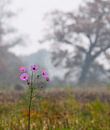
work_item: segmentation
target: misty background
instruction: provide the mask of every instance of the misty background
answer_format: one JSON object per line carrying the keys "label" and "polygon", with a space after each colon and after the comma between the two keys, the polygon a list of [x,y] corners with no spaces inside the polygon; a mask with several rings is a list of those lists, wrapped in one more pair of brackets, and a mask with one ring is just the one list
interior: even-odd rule
{"label": "misty background", "polygon": [[87,1],[77,0],[76,2],[72,0],[47,0],[43,1],[31,0],[0,0],[0,84],[1,88],[4,88],[13,86],[14,87],[20,85],[19,76],[19,66],[28,66],[34,64],[38,64],[42,67],[47,69],[49,73],[52,82],[50,83],[57,85],[66,85],[70,84],[74,86],[77,85],[84,85],[89,84],[90,87],[94,84],[107,85],[110,83],[110,12],[110,0],[95,0]]}

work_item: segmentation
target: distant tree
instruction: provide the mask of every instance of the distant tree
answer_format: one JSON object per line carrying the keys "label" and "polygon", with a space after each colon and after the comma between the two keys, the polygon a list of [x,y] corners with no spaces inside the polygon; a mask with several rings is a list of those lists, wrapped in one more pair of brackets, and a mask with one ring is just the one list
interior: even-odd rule
{"label": "distant tree", "polygon": [[16,79],[18,67],[19,66],[21,62],[20,59],[10,52],[8,50],[12,47],[18,44],[20,44],[24,42],[22,37],[20,36],[18,36],[16,29],[11,26],[11,19],[17,14],[12,11],[11,10],[10,6],[11,4],[11,0],[0,0],[0,87],[4,85],[5,86],[12,84],[14,84],[14,82],[15,82],[17,78]]}
{"label": "distant tree", "polygon": [[[104,66],[104,65],[101,64],[102,56],[105,60],[106,59],[106,55],[110,55],[110,1],[108,0],[91,0],[80,6],[78,12],[70,12],[54,11],[51,13],[46,17],[49,21],[49,25],[46,31],[46,34],[43,39],[42,42],[48,42],[53,43],[53,51],[52,49],[54,65],[55,64],[57,66],[61,66],[67,69],[67,73],[65,75],[66,78],[70,78],[74,73],[77,78],[79,83],[83,83],[91,81],[97,81],[102,80],[107,73],[107,71]],[[69,47],[71,51],[68,51],[68,49],[63,49]]]}
{"label": "distant tree", "polygon": [[[17,14],[11,10],[10,7],[12,0],[0,0],[0,49],[8,49],[16,45],[16,44],[21,43],[23,42],[23,38],[21,36],[17,36],[15,35],[17,31],[16,30],[15,28],[11,26],[11,22],[12,18]],[[6,40],[6,39],[10,39],[11,40]]]}

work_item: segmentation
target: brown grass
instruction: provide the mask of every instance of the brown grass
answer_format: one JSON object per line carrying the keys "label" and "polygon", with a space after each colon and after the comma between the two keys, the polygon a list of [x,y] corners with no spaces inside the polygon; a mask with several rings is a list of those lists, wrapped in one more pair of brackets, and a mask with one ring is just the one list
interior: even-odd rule
{"label": "brown grass", "polygon": [[[57,88],[52,88],[51,90],[41,91],[40,95],[41,95],[46,98],[50,98],[50,96],[52,100],[55,99],[53,100],[65,99],[69,96],[73,96],[76,100],[82,103],[93,101],[97,99],[101,100],[103,102],[109,102],[110,104],[110,89],[106,87],[102,87],[80,88],[73,88],[75,89],[68,88],[64,88],[66,89],[55,87]],[[24,92],[12,91],[7,92],[5,91],[0,91],[0,104],[3,103],[15,103],[20,99]]]}

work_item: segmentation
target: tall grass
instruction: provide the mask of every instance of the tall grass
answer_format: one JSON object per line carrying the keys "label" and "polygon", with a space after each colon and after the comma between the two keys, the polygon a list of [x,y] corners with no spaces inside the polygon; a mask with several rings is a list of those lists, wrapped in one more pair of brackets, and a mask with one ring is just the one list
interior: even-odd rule
{"label": "tall grass", "polygon": [[[110,96],[110,92],[108,89],[104,89],[102,88],[99,92],[99,89],[94,88],[94,90],[90,89],[84,91],[83,89],[60,89],[56,88],[58,89],[53,89],[50,91],[44,91],[40,93],[39,98],[37,97],[36,96],[33,100],[34,104],[32,105],[31,116],[31,130],[110,130],[110,102],[109,100]],[[27,109],[25,100],[21,98],[24,94],[24,93],[11,92],[9,93],[2,93],[1,91],[0,96],[0,130],[26,130],[27,126],[28,109]],[[9,100],[11,99],[15,99],[15,100]],[[17,99],[16,99],[16,95],[17,95]]]}

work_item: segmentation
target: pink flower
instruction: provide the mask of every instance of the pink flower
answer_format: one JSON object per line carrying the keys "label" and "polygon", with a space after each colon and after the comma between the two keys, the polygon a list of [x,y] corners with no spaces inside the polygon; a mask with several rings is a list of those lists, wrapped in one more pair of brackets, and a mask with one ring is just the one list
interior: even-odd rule
{"label": "pink flower", "polygon": [[42,71],[42,75],[43,77],[47,77],[48,75],[48,74],[44,68]]}
{"label": "pink flower", "polygon": [[44,68],[42,71],[42,76],[47,80],[45,81],[49,81],[49,77],[47,72]]}
{"label": "pink flower", "polygon": [[24,81],[27,81],[29,79],[29,75],[26,73],[24,73],[20,75],[20,79]]}
{"label": "pink flower", "polygon": [[50,82],[48,81],[50,81],[49,77],[45,77],[46,81]]}
{"label": "pink flower", "polygon": [[39,66],[37,65],[32,65],[31,68],[32,73],[33,72],[37,72],[39,68]]}
{"label": "pink flower", "polygon": [[25,72],[27,71],[26,67],[22,66],[19,68],[19,71],[24,73]]}

